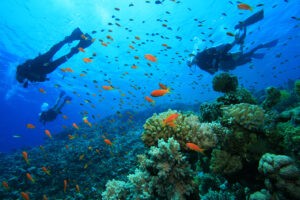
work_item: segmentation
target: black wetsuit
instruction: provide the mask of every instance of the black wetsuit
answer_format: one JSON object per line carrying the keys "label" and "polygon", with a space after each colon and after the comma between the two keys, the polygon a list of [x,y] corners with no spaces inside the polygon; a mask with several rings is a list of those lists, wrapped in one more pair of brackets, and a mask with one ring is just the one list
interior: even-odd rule
{"label": "black wetsuit", "polygon": [[[55,70],[59,66],[64,63],[75,54],[79,52],[78,47],[84,48],[88,46],[92,43],[89,35],[87,33],[86,35],[88,39],[81,38],[82,33],[83,34],[79,28],[76,28],[71,35],[67,37],[62,41],[56,44],[45,53],[33,59],[29,59],[22,64],[17,67],[16,79],[21,83],[24,83],[24,87],[27,87],[28,81],[33,82],[43,82],[48,80],[47,75]],[[54,61],[52,60],[54,56],[65,44],[70,43],[76,40],[80,40],[79,44],[71,49],[67,55],[62,56]]]}
{"label": "black wetsuit", "polygon": [[45,123],[51,121],[55,120],[57,116],[60,113],[58,112],[52,108],[47,111],[42,112],[40,116],[40,120],[45,126]]}

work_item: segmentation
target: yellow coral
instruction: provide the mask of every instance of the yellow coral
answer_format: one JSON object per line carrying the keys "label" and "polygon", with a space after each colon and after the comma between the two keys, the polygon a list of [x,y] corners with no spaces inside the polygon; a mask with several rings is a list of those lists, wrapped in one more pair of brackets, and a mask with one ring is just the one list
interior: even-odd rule
{"label": "yellow coral", "polygon": [[264,123],[265,119],[264,110],[260,107],[259,106],[246,103],[242,103],[238,104],[227,106],[222,107],[223,115],[224,119],[232,122],[232,121],[246,129],[253,131],[259,130],[263,128]]}
{"label": "yellow coral", "polygon": [[151,146],[156,145],[159,139],[163,139],[166,140],[171,137],[178,141],[182,149],[187,150],[186,143],[191,142],[205,149],[215,147],[218,141],[216,132],[223,132],[219,130],[224,129],[219,123],[201,123],[196,115],[191,114],[187,114],[181,113],[176,119],[176,127],[164,126],[162,122],[165,118],[175,113],[180,113],[175,110],[169,110],[159,114],[155,114],[151,117],[147,119],[146,123],[144,125],[144,131],[142,135],[142,140],[147,146]]}

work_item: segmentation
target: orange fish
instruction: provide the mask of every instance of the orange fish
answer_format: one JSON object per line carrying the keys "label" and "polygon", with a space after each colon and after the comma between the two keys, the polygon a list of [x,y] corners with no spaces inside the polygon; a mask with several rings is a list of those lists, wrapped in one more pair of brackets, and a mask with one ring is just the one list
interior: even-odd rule
{"label": "orange fish", "polygon": [[136,41],[137,40],[140,40],[140,37],[139,36],[135,36]]}
{"label": "orange fish", "polygon": [[166,89],[168,89],[167,86],[161,83],[159,83],[159,87],[162,89],[168,90]]}
{"label": "orange fish", "polygon": [[235,36],[235,34],[231,32],[226,32],[226,35],[233,37]]}
{"label": "orange fish", "polygon": [[7,190],[9,190],[9,186],[7,182],[6,181],[2,181],[2,186]]}
{"label": "orange fish", "polygon": [[74,72],[72,68],[68,67],[64,68],[59,69],[63,72]]}
{"label": "orange fish", "polygon": [[29,195],[28,193],[22,192],[20,193],[23,199],[26,200],[30,200]]}
{"label": "orange fish", "polygon": [[44,194],[43,196],[43,200],[48,200],[47,196]]}
{"label": "orange fish", "polygon": [[67,118],[68,120],[68,116],[64,115],[61,116],[66,120]]}
{"label": "orange fish", "polygon": [[107,145],[112,146],[112,142],[108,139],[104,139],[104,141]]}
{"label": "orange fish", "polygon": [[158,90],[154,90],[151,92],[151,96],[154,97],[158,97],[163,96],[168,93],[170,93],[169,89],[156,89]]}
{"label": "orange fish", "polygon": [[101,42],[101,45],[107,47],[108,46],[107,43],[103,42]]}
{"label": "orange fish", "polygon": [[106,38],[112,41],[115,40],[109,35],[107,35]]}
{"label": "orange fish", "polygon": [[46,92],[43,88],[39,88],[39,92],[44,93],[42,94],[46,94]]}
{"label": "orange fish", "polygon": [[105,90],[111,90],[115,89],[111,86],[105,86],[105,85],[101,87]]}
{"label": "orange fish", "polygon": [[87,40],[88,39],[83,33],[81,36],[82,39]]}
{"label": "orange fish", "polygon": [[22,155],[26,163],[29,165],[29,161],[27,152],[25,150],[24,152],[23,150]]}
{"label": "orange fish", "polygon": [[201,148],[197,145],[193,143],[186,143],[186,146],[190,149],[194,151],[195,151],[199,152],[203,154],[205,150]]}
{"label": "orange fish", "polygon": [[83,58],[83,61],[86,63],[91,63],[92,61],[92,59],[88,58]]}
{"label": "orange fish", "polygon": [[88,125],[90,127],[92,127],[92,124],[88,121],[88,117],[83,117],[83,119],[84,123]]}
{"label": "orange fish", "polygon": [[76,184],[75,188],[76,186],[76,192],[79,193],[80,192],[80,188],[78,184]]}
{"label": "orange fish", "polygon": [[76,123],[73,123],[72,125],[75,129],[79,130],[79,128]]}
{"label": "orange fish", "polygon": [[153,104],[156,102],[151,98],[148,96],[147,97],[146,95],[145,100]]}
{"label": "orange fish", "polygon": [[237,5],[238,8],[242,10],[248,10],[252,11],[253,9],[250,5],[243,3],[241,3]]}
{"label": "orange fish", "polygon": [[100,155],[100,150],[98,149],[94,150]]}
{"label": "orange fish", "polygon": [[81,52],[85,52],[85,50],[81,47],[80,47],[77,49]]}
{"label": "orange fish", "polygon": [[67,180],[64,180],[64,193],[66,193],[67,185]]}
{"label": "orange fish", "polygon": [[26,173],[26,175],[27,179],[33,183],[35,183],[35,181],[29,173]]}
{"label": "orange fish", "polygon": [[175,127],[174,121],[178,118],[179,114],[178,113],[175,113],[171,114],[166,118],[163,120],[163,125],[167,125],[173,127]]}
{"label": "orange fish", "polygon": [[132,65],[131,68],[133,69],[137,69],[139,67],[135,65]]}
{"label": "orange fish", "polygon": [[[69,133],[68,138],[71,140],[75,139],[75,136],[70,134]],[[66,147],[68,150],[67,146]]]}
{"label": "orange fish", "polygon": [[42,170],[43,172],[50,176],[51,174],[49,170],[44,166],[43,165]]}
{"label": "orange fish", "polygon": [[136,49],[131,45],[129,45],[129,48],[134,49]]}
{"label": "orange fish", "polygon": [[51,139],[52,139],[52,136],[49,130],[45,129],[47,130],[44,131],[47,136]]}
{"label": "orange fish", "polygon": [[152,62],[156,62],[157,60],[157,58],[151,54],[145,54],[144,57],[148,60]]}
{"label": "orange fish", "polygon": [[25,126],[29,129],[34,129],[36,127],[32,124],[29,123]]}

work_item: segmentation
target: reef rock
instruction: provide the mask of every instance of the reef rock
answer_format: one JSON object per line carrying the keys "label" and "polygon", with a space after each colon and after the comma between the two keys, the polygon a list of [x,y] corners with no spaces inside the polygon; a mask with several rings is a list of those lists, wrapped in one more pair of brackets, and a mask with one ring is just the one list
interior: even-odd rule
{"label": "reef rock", "polygon": [[293,159],[287,156],[283,155],[278,155],[267,153],[260,158],[259,164],[258,171],[265,176],[265,185],[271,194],[277,198],[275,199],[300,199],[300,172]]}

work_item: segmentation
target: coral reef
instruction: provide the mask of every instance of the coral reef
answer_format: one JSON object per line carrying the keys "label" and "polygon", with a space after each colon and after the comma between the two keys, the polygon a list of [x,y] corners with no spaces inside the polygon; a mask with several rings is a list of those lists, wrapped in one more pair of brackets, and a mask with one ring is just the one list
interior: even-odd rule
{"label": "coral reef", "polygon": [[[187,199],[192,196],[196,189],[193,179],[194,173],[186,159],[180,151],[180,146],[178,142],[170,137],[166,143],[163,139],[158,141],[158,147],[152,146],[148,152],[148,153],[139,157],[139,168],[136,169],[134,174],[130,174],[126,183],[122,181],[116,181],[114,180],[107,183],[106,190],[101,194],[104,200],[120,198],[118,199]],[[129,194],[124,192],[128,189]]]}
{"label": "coral reef", "polygon": [[230,155],[228,152],[216,149],[215,148],[212,152],[212,157],[210,163],[210,170],[214,173],[220,174],[229,175],[233,173],[237,172],[242,169],[243,166],[241,160],[239,156],[234,155]]}
{"label": "coral reef", "polygon": [[220,108],[222,104],[217,102],[213,102],[215,103],[204,103],[200,105],[200,117],[201,121],[206,122],[211,122],[217,120],[221,115],[221,110]]}
{"label": "coral reef", "polygon": [[257,102],[250,92],[244,88],[240,87],[239,89],[238,87],[236,91],[226,93],[225,95],[217,98],[217,102],[221,103],[224,105],[238,104],[241,103],[257,104]]}
{"label": "coral reef", "polygon": [[228,73],[224,72],[217,75],[213,78],[213,89],[218,92],[222,92],[224,93],[236,91],[236,90],[238,86],[238,80],[236,76],[231,75]]}
{"label": "coral reef", "polygon": [[252,105],[247,103],[242,103],[234,105],[226,106],[225,106],[221,108],[223,112],[223,122],[230,124],[236,124],[248,130],[253,131],[261,130],[262,129],[264,125],[265,117],[264,110],[260,107],[256,105]]}
{"label": "coral reef", "polygon": [[294,83],[294,90],[296,94],[300,97],[300,80],[296,80]]}
{"label": "coral reef", "polygon": [[280,113],[278,117],[278,120],[284,122],[291,120],[292,122],[296,124],[300,124],[300,105],[299,105],[296,107],[292,108],[288,110],[286,110]]}
{"label": "coral reef", "polygon": [[266,153],[260,159],[258,168],[259,172],[265,176],[265,186],[275,199],[300,199],[300,171],[294,162],[292,158],[284,155],[278,155]]}
{"label": "coral reef", "polygon": [[249,196],[249,200],[271,200],[271,196],[272,197],[270,193],[265,189],[263,189],[254,193]]}
{"label": "coral reef", "polygon": [[203,148],[210,148],[215,147],[218,141],[217,133],[218,134],[226,133],[227,130],[218,123],[201,123],[196,115],[192,114],[180,114],[174,122],[175,126],[169,126],[164,124],[163,121],[170,115],[178,113],[178,111],[172,110],[167,111],[159,114],[155,114],[151,117],[147,119],[146,123],[144,125],[144,131],[142,134],[142,140],[147,146],[151,146],[156,145],[159,139],[163,139],[166,140],[171,137],[178,141],[182,149],[187,150],[186,143],[191,142],[198,145]]}
{"label": "coral reef", "polygon": [[281,99],[281,95],[280,90],[276,89],[278,88],[272,87],[268,87],[266,90],[266,97],[264,101],[262,102],[262,106],[265,110],[269,110],[273,108],[272,107],[276,105]]}

